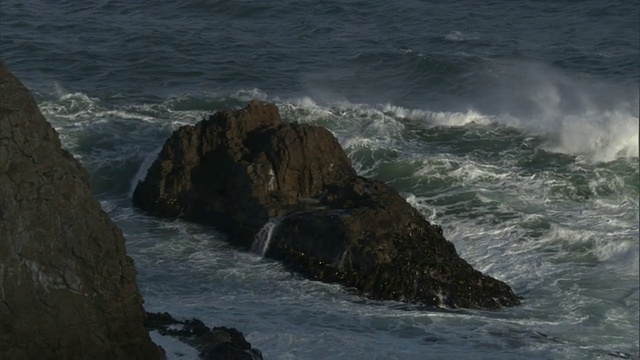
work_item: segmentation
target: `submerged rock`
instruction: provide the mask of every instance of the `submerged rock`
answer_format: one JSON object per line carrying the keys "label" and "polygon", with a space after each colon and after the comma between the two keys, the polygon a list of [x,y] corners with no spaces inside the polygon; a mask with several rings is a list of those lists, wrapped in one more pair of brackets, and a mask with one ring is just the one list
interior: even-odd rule
{"label": "submerged rock", "polygon": [[200,358],[206,360],[262,360],[263,358],[260,351],[251,347],[251,343],[247,342],[242,333],[233,328],[220,327],[208,328],[202,321],[195,319],[181,321],[173,318],[170,314],[166,313],[147,313],[147,318],[144,325],[150,330],[156,330],[162,335],[175,337],[198,350]]}
{"label": "submerged rock", "polygon": [[276,105],[252,101],[246,108],[236,111],[219,112],[194,126],[185,126],[176,131],[166,143],[142,182],[135,188],[133,204],[157,216],[186,219],[215,226],[232,234],[230,241],[260,251],[267,256],[283,260],[289,267],[318,280],[341,283],[358,289],[377,299],[389,299],[423,303],[427,305],[492,309],[519,304],[519,299],[505,283],[481,274],[458,256],[452,243],[444,238],[440,227],[431,224],[391,187],[381,182],[357,176],[347,156],[331,133],[323,128],[306,124],[282,123]]}
{"label": "submerged rock", "polygon": [[8,359],[161,359],[165,354],[151,340],[143,324],[144,312],[132,260],[125,254],[125,243],[121,232],[102,210],[99,203],[92,196],[87,173],[73,156],[62,148],[57,134],[41,114],[30,92],[0,62],[0,357]]}

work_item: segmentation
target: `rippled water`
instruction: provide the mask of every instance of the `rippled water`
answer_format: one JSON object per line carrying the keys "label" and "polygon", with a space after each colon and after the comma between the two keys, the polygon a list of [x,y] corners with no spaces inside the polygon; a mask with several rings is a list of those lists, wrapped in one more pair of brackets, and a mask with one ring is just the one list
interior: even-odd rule
{"label": "rippled water", "polygon": [[[9,1],[0,4],[1,55],[8,66],[33,90],[46,117],[56,126],[64,145],[90,170],[95,195],[126,235],[128,248],[139,270],[139,283],[149,310],[168,310],[179,316],[199,316],[206,324],[236,326],[270,359],[497,359],[532,358],[540,359],[635,358],[639,357],[639,222],[638,117],[640,38],[640,6],[624,1],[442,1],[365,2],[359,1],[172,1]],[[131,208],[130,193],[172,130],[219,109],[244,106],[252,97],[275,102],[286,120],[326,126],[336,135],[361,173],[390,183],[431,221],[440,224],[463,257],[479,270],[509,283],[525,299],[522,306],[495,312],[427,309],[400,303],[371,301],[343,288],[305,280],[257,254],[239,252],[225,244],[223,233],[180,221],[167,222],[147,217]]]}

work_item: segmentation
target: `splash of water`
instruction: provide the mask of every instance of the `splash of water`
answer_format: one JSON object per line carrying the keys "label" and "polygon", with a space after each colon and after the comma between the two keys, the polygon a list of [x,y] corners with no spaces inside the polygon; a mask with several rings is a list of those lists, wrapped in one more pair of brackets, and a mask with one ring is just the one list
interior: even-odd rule
{"label": "splash of water", "polygon": [[259,254],[264,257],[265,256],[273,237],[275,231],[280,222],[280,218],[275,218],[266,223],[255,236],[254,242],[251,247],[251,251],[255,253]]}
{"label": "splash of water", "polygon": [[360,136],[371,146],[376,142],[387,148],[396,140],[402,140],[404,130],[403,121],[409,121],[425,128],[442,127],[491,126],[504,126],[520,130],[543,139],[545,149],[552,152],[574,155],[581,155],[597,162],[608,162],[621,158],[637,158],[639,154],[638,142],[639,118],[623,104],[613,109],[599,109],[593,106],[569,111],[561,110],[562,104],[555,89],[548,93],[531,95],[541,106],[533,116],[527,117],[521,114],[513,115],[508,113],[488,114],[472,109],[464,112],[446,111],[436,112],[424,109],[413,109],[387,104],[369,105],[344,102],[333,104],[320,105],[306,98],[306,101],[293,101],[283,104],[285,114],[290,114],[298,120],[325,123],[337,130],[339,139],[341,130],[350,134],[347,140]]}

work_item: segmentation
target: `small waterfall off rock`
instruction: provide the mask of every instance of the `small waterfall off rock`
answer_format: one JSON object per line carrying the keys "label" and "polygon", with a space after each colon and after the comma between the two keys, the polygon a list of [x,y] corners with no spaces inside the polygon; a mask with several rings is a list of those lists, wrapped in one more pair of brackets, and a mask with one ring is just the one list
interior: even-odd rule
{"label": "small waterfall off rock", "polygon": [[274,218],[265,224],[255,236],[254,242],[251,247],[251,251],[259,254],[264,257],[267,251],[273,236],[275,230],[280,222],[280,218]]}

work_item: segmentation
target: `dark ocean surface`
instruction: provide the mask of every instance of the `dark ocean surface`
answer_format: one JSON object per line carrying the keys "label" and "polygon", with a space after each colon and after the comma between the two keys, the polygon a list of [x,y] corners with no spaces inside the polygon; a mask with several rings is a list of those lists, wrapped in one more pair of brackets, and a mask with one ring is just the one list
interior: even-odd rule
{"label": "dark ocean surface", "polygon": [[[0,55],[7,65],[34,93],[44,114],[59,132],[63,143],[90,171],[95,194],[126,235],[129,251],[139,270],[139,283],[149,311],[169,311],[178,317],[198,316],[209,325],[236,326],[269,359],[639,359],[639,167],[640,5],[630,1],[417,1],[240,1],[0,0]],[[223,235],[196,225],[147,217],[132,208],[129,195],[172,130],[219,109],[244,106],[252,97],[277,103],[285,120],[324,125],[336,135],[361,174],[391,183],[431,221],[440,224],[463,258],[479,270],[508,283],[525,299],[522,306],[497,311],[433,310],[400,303],[371,301],[337,286],[305,280],[257,254],[238,252],[225,244]],[[195,354],[155,335],[173,359],[191,359]]]}

